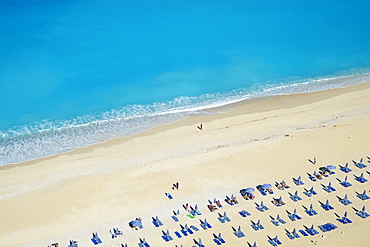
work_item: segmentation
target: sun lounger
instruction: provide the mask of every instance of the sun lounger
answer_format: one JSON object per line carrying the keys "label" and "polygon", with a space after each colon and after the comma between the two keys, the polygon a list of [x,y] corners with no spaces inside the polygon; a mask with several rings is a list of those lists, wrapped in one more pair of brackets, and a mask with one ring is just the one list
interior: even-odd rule
{"label": "sun lounger", "polygon": [[360,194],[357,192],[356,191],[357,197],[358,197],[363,200],[367,200],[370,199],[370,197],[366,194],[366,190],[363,190],[365,191],[361,194]]}
{"label": "sun lounger", "polygon": [[198,241],[194,239],[193,240],[195,244],[199,247],[205,247],[202,243],[202,241],[200,237]]}
{"label": "sun lounger", "polygon": [[276,221],[277,219],[280,223],[285,224],[286,224],[286,220],[285,222],[282,218],[281,220],[279,213],[276,218]]}
{"label": "sun lounger", "polygon": [[292,232],[291,232],[294,237],[296,238],[300,238],[299,234],[297,233],[295,227]]}
{"label": "sun lounger", "polygon": [[346,206],[350,204],[352,204],[352,202],[348,199],[348,195],[347,194],[343,197],[345,198],[341,198],[337,196],[337,197],[342,204]]}
{"label": "sun lounger", "polygon": [[300,233],[304,236],[310,236],[303,230],[299,230]]}
{"label": "sun lounger", "polygon": [[255,201],[256,209],[262,212],[264,212],[265,211],[263,207],[259,206]]}
{"label": "sun lounger", "polygon": [[361,183],[364,183],[368,181],[364,176],[363,172],[362,174],[361,172],[361,176],[357,177],[359,176],[353,175],[355,176],[355,180]]}
{"label": "sun lounger", "polygon": [[366,168],[367,167],[364,163],[363,165],[363,159],[361,158],[359,162],[357,162],[353,160],[354,165],[359,168],[362,169],[362,168]]}
{"label": "sun lounger", "polygon": [[276,243],[279,245],[283,244],[282,243],[278,238],[278,235],[276,235],[273,239],[275,242]]}
{"label": "sun lounger", "polygon": [[301,181],[301,177],[300,175],[297,179],[293,178],[293,182],[298,186],[303,185],[304,184],[302,180]]}
{"label": "sun lounger", "polygon": [[170,235],[169,230],[166,231],[166,232],[162,230],[162,234],[164,235],[160,236],[167,242],[173,240],[173,239]]}
{"label": "sun lounger", "polygon": [[245,236],[245,234],[241,231],[241,227],[239,226],[237,231],[233,226],[232,228],[234,232],[233,231],[234,235],[235,235],[239,238],[241,238]]}
{"label": "sun lounger", "polygon": [[347,162],[345,166],[343,166],[339,165],[341,171],[346,172],[344,173],[348,173],[352,171],[348,166],[348,164]]}
{"label": "sun lounger", "polygon": [[141,239],[140,237],[139,239],[140,243],[139,241],[139,247],[150,247],[150,245],[146,242],[145,238]]}
{"label": "sun lounger", "polygon": [[179,238],[182,238],[181,234],[177,231],[174,231],[175,235]]}
{"label": "sun lounger", "polygon": [[286,234],[288,237],[289,238],[293,240],[294,238],[295,240],[295,236],[286,229],[285,228]]}
{"label": "sun lounger", "polygon": [[307,173],[309,179],[315,182],[316,180],[317,182],[317,178],[309,173]]}
{"label": "sun lounger", "polygon": [[247,241],[248,247],[257,247],[257,245],[255,241],[253,245],[248,242]]}
{"label": "sun lounger", "polygon": [[311,197],[312,197],[312,193],[308,190],[305,188],[303,189],[306,191],[303,192],[306,196]]}
{"label": "sun lounger", "polygon": [[73,240],[70,240],[69,243],[68,247],[78,247],[78,242]]}
{"label": "sun lounger", "polygon": [[102,240],[99,238],[98,233],[92,233],[93,237],[91,240],[94,244],[95,245],[102,243]]}
{"label": "sun lounger", "polygon": [[325,204],[323,204],[323,203],[319,201],[319,203],[320,203],[322,208],[327,211],[334,209],[331,205],[330,205],[328,200],[327,199]]}
{"label": "sun lounger", "polygon": [[171,194],[166,192],[165,194],[167,198],[172,199],[173,199],[172,195]]}

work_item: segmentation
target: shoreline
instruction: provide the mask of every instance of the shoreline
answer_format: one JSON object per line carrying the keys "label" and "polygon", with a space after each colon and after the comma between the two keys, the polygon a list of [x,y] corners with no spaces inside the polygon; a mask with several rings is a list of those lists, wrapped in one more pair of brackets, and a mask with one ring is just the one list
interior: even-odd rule
{"label": "shoreline", "polygon": [[[219,109],[228,109],[232,108],[236,105],[241,104],[246,104],[250,103],[252,104],[255,102],[264,101],[267,99],[276,97],[307,94],[313,93],[346,88],[367,82],[359,82],[355,79],[359,76],[362,80],[369,74],[365,73],[366,74],[357,74],[335,77],[330,77],[326,79],[331,80],[338,80],[342,81],[332,89],[333,84],[330,84],[329,89],[319,89],[319,91],[310,91],[313,90],[309,88],[303,89],[303,92],[298,92],[286,94],[285,89],[282,89],[281,94],[275,95],[253,96],[251,98],[243,99],[239,99],[234,102],[230,99],[232,102],[225,103],[220,106],[210,106],[203,109],[197,110],[194,112],[186,114],[179,119],[169,123],[163,124],[163,126],[167,126],[172,123],[184,120],[186,118],[196,115],[200,115],[213,113],[217,113]],[[61,152],[41,157],[32,159],[20,162],[10,163],[1,165],[0,168],[4,166],[14,165],[26,163],[28,162],[39,161],[43,159],[51,158],[56,156],[66,154],[78,150],[105,143],[115,139],[126,138],[138,135],[136,134],[144,133],[152,129],[158,127],[162,125],[156,125],[158,126],[153,126],[148,129],[139,131],[138,133],[135,133],[128,136],[118,137],[111,139],[106,140],[101,142],[90,144],[84,147],[75,147],[71,150],[60,153]],[[355,81],[355,85],[354,82],[348,83],[344,81],[345,79],[350,80],[355,80]],[[320,78],[316,81],[325,80],[325,78]],[[44,145],[41,143],[35,143],[35,145]],[[69,146],[64,146],[65,149],[69,149]],[[173,113],[165,114],[166,115],[170,115]],[[90,138],[98,138],[97,136]],[[66,138],[65,136],[60,138]],[[51,144],[53,141],[51,139]],[[53,143],[57,144],[57,142]],[[300,84],[301,82],[297,83]]]}
{"label": "shoreline", "polygon": [[[370,81],[345,88],[310,93],[272,97],[262,100],[240,102],[219,108],[223,113],[193,115],[186,119],[127,137],[120,138],[62,154],[14,165],[10,168],[0,167],[0,211],[4,224],[0,230],[0,242],[16,246],[39,246],[59,242],[64,246],[69,238],[79,240],[82,246],[92,246],[89,236],[97,230],[108,246],[121,240],[110,240],[107,229],[118,226],[124,233],[122,240],[134,246],[139,237],[146,237],[151,246],[172,246],[176,244],[192,244],[192,238],[184,238],[166,244],[160,237],[160,230],[151,226],[150,217],[157,214],[171,231],[180,227],[170,220],[171,211],[181,207],[182,203],[198,203],[201,210],[218,231],[225,232],[225,238],[235,246],[255,238],[260,245],[266,241],[266,234],[279,234],[285,245],[292,246],[298,245],[311,246],[310,240],[301,238],[295,242],[288,242],[281,229],[273,228],[267,220],[268,214],[261,215],[254,211],[252,202],[239,200],[239,206],[225,207],[235,223],[242,225],[249,237],[241,242],[230,233],[230,225],[217,224],[216,215],[206,211],[207,199],[233,194],[246,187],[254,187],[260,183],[279,181],[285,178],[292,187],[291,177],[304,176],[319,167],[309,164],[308,159],[317,157],[319,165],[341,164],[370,155],[369,144],[370,137],[368,123],[370,119],[369,109]],[[267,231],[254,234],[246,222],[236,212],[242,208],[246,208],[262,219]],[[127,221],[139,216],[145,220],[145,228],[137,232],[127,228]],[[334,237],[342,235],[339,231],[327,234],[327,239],[314,239],[326,246],[334,246]],[[360,236],[354,229],[361,229],[369,220],[357,220],[348,231],[354,236]],[[337,224],[332,214],[313,219],[315,225],[324,220]],[[212,246],[211,233],[201,232],[198,236],[207,241],[207,246]],[[288,198],[285,191],[277,194],[283,196],[290,211],[295,206]],[[180,181],[181,190],[177,193],[170,190],[172,183]],[[171,192],[175,198],[171,201],[164,197],[164,192]],[[334,196],[329,195],[336,209],[340,207]],[[340,240],[347,244],[354,239],[347,236]],[[182,223],[196,224],[190,219],[182,218]],[[195,127],[202,122],[204,128],[201,132]],[[278,210],[267,201],[274,215]],[[267,199],[257,195],[256,203]],[[298,223],[291,223],[288,228],[298,227]],[[354,190],[360,191],[360,185],[354,184]],[[323,201],[327,195],[321,194],[318,199]],[[358,208],[362,202],[355,201],[354,206]],[[26,237],[22,240],[15,237],[20,234]],[[304,224],[309,225],[311,221],[305,218]],[[336,170],[341,179],[345,176]],[[332,176],[328,181],[337,182]],[[44,236],[36,236],[41,230]],[[310,204],[306,197],[304,205]],[[360,245],[362,240],[354,238]],[[340,190],[340,196],[347,192]]]}
{"label": "shoreline", "polygon": [[[5,164],[0,166],[0,170],[4,170],[13,168],[11,167],[30,165],[59,157],[60,156],[76,153],[84,153],[86,149],[95,149],[107,145],[113,145],[120,142],[129,141],[134,138],[152,134],[159,131],[162,131],[167,128],[173,128],[170,126],[175,125],[179,122],[186,124],[196,124],[202,122],[194,119],[198,119],[206,121],[210,121],[215,114],[226,114],[231,115],[236,114],[240,114],[239,108],[247,109],[249,114],[252,113],[281,109],[285,107],[291,107],[298,106],[302,103],[292,101],[297,104],[291,105],[291,99],[287,105],[283,103],[285,97],[293,97],[298,98],[304,95],[310,95],[324,92],[332,92],[332,97],[338,96],[343,89],[348,89],[361,90],[361,87],[355,87],[363,84],[370,83],[367,81],[344,87],[328,89],[320,91],[298,93],[285,95],[263,96],[261,97],[244,99],[236,102],[220,106],[205,109],[195,113],[188,114],[186,118],[162,125],[152,127],[152,128],[127,136],[114,138],[103,142],[97,143],[84,147],[74,149],[69,151],[35,159],[16,163]],[[305,104],[316,102],[316,101],[325,99],[325,95],[320,97],[315,97],[306,99]],[[276,98],[281,99],[278,105],[269,104],[270,100],[275,100]],[[253,107],[257,107],[254,110]]]}

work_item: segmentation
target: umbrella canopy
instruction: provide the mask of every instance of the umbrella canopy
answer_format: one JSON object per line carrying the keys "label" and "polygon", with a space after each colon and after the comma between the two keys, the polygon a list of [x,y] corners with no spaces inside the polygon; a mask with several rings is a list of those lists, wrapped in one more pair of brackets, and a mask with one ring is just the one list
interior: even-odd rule
{"label": "umbrella canopy", "polygon": [[330,170],[326,167],[320,167],[319,170],[325,172],[323,171],[327,171]]}
{"label": "umbrella canopy", "polygon": [[328,165],[327,167],[329,170],[333,170],[336,169],[336,166],[332,165]]}
{"label": "umbrella canopy", "polygon": [[270,184],[263,184],[261,187],[264,189],[271,189],[272,187],[272,185]]}
{"label": "umbrella canopy", "polygon": [[135,221],[131,221],[129,224],[130,226],[135,227],[141,227],[142,225],[142,224],[141,220],[133,220]]}
{"label": "umbrella canopy", "polygon": [[252,193],[256,190],[254,188],[248,187],[250,188],[246,188],[245,191],[248,193]]}

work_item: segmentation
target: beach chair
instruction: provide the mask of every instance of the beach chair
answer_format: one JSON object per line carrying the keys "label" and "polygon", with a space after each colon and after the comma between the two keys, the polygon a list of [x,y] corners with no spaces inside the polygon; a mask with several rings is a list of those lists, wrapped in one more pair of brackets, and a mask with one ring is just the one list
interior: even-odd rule
{"label": "beach chair", "polygon": [[212,227],[208,222],[206,218],[204,221],[204,223],[207,227],[208,228],[212,228]]}
{"label": "beach chair", "polygon": [[255,201],[256,209],[262,212],[266,211],[262,208],[264,207],[259,206]]}
{"label": "beach chair", "polygon": [[252,222],[251,227],[256,231],[260,230],[260,228],[255,224],[257,223],[254,223],[251,219],[251,224]]}
{"label": "beach chair", "polygon": [[345,166],[343,166],[339,165],[341,171],[346,172],[344,173],[348,173],[352,171],[348,166],[348,164],[347,162]]}
{"label": "beach chair", "polygon": [[344,180],[342,182],[341,180],[337,178],[338,182],[339,180],[340,185],[342,185],[344,187],[349,187],[353,185],[351,184],[346,180],[348,180],[348,176],[345,176]]}
{"label": "beach chair", "polygon": [[165,231],[162,230],[162,235],[163,233],[162,238],[167,242],[173,240],[173,239],[170,235],[169,230]]}
{"label": "beach chair", "polygon": [[278,245],[274,240],[274,238],[273,240],[270,236],[266,236],[268,237],[268,243],[269,243],[273,246],[278,246]]}
{"label": "beach chair", "polygon": [[291,186],[287,185],[285,181],[283,179],[281,183],[284,187],[284,188],[289,189],[290,187]]}
{"label": "beach chair", "polygon": [[222,237],[221,233],[220,232],[217,236],[218,240],[223,244],[223,243],[227,243],[226,242]]}
{"label": "beach chair", "polygon": [[286,229],[285,228],[286,234],[288,237],[289,238],[292,240],[295,239],[295,236],[290,232]]}
{"label": "beach chair", "polygon": [[188,233],[184,226],[183,227],[180,223],[180,226],[181,230],[180,228],[181,233],[185,236],[188,236]]}
{"label": "beach chair", "polygon": [[194,239],[193,240],[195,244],[199,247],[205,247],[202,243],[202,241],[200,237],[198,241]]}
{"label": "beach chair", "polygon": [[260,204],[263,209],[267,211],[268,210],[270,209],[265,205],[264,204],[262,200],[261,203],[262,204]]}
{"label": "beach chair", "polygon": [[340,198],[338,195],[337,197],[342,204],[346,206],[350,204],[352,204],[352,202],[348,199],[348,195],[347,194],[343,197],[345,198]]}
{"label": "beach chair", "polygon": [[200,226],[205,230],[208,229],[207,225],[200,219],[199,218],[200,222]]}
{"label": "beach chair", "polygon": [[305,188],[303,189],[306,191],[302,192],[308,197],[312,197],[312,192],[311,194],[310,190],[308,190]]}
{"label": "beach chair", "polygon": [[370,197],[366,194],[366,190],[363,190],[365,191],[361,194],[360,194],[357,192],[356,191],[357,197],[358,197],[363,200],[367,200],[370,199]]}
{"label": "beach chair", "polygon": [[304,236],[310,236],[303,230],[299,230],[300,233]]}
{"label": "beach chair", "polygon": [[241,231],[241,227],[239,226],[237,230],[233,227],[232,228],[234,232],[233,231],[234,235],[235,235],[239,238],[241,238],[245,236],[245,234]]}
{"label": "beach chair", "polygon": [[364,163],[363,165],[363,159],[361,158],[359,162],[357,162],[353,160],[352,160],[355,166],[361,169],[367,167]]}
{"label": "beach chair", "polygon": [[269,215],[271,219],[272,224],[274,224],[276,226],[280,226],[280,222],[278,220],[274,220],[276,219],[274,218],[270,215]]}
{"label": "beach chair", "polygon": [[316,177],[314,176],[309,173],[307,173],[309,179],[315,182],[316,181],[317,181]]}
{"label": "beach chair", "polygon": [[239,211],[241,212],[237,212],[243,217],[247,217],[247,213],[246,215],[243,211]]}
{"label": "beach chair", "polygon": [[194,208],[195,213],[198,215],[202,215],[202,214],[199,210],[197,203]]}
{"label": "beach chair", "polygon": [[320,200],[319,203],[320,203],[322,208],[327,211],[334,209],[331,205],[330,205],[328,200],[327,199],[325,204],[323,204]]}
{"label": "beach chair", "polygon": [[276,221],[277,219],[280,223],[285,224],[286,224],[286,220],[285,222],[282,218],[281,220],[279,213],[276,218]]}
{"label": "beach chair", "polygon": [[295,227],[292,232],[291,232],[294,237],[296,238],[300,238],[299,234],[297,233]]}
{"label": "beach chair", "polygon": [[184,228],[189,234],[193,234],[194,233],[191,227],[190,227],[186,224],[185,223]]}
{"label": "beach chair", "polygon": [[78,242],[74,240],[70,240],[69,243],[68,247],[78,247]]}
{"label": "beach chair", "polygon": [[332,191],[329,187],[324,185],[325,184],[321,184],[321,185],[323,188],[323,190],[329,193],[333,192]]}
{"label": "beach chair", "polygon": [[174,211],[173,209],[173,214],[175,214],[170,217],[176,222],[180,221],[179,220],[177,217],[179,214],[180,216],[180,210]]}
{"label": "beach chair", "polygon": [[191,225],[190,228],[195,231],[199,231],[199,229],[193,225]]}
{"label": "beach chair", "polygon": [[355,180],[361,183],[364,183],[368,181],[367,178],[366,180],[363,173],[361,173],[361,176],[357,177],[359,176],[353,175],[355,176]]}
{"label": "beach chair", "polygon": [[171,194],[166,192],[165,194],[167,198],[172,199],[173,199],[172,195]]}
{"label": "beach chair", "polygon": [[159,222],[157,222],[156,218],[152,217],[152,222],[155,227],[159,227],[160,226]]}
{"label": "beach chair", "polygon": [[226,221],[223,216],[224,215],[222,215],[219,213],[218,212],[219,217],[217,218],[221,223],[225,223]]}
{"label": "beach chair", "polygon": [[282,243],[278,238],[278,235],[276,235],[273,239],[275,242],[276,243],[279,245],[283,244]]}
{"label": "beach chair", "polygon": [[102,241],[99,237],[97,233],[92,233],[93,237],[91,240],[94,244],[94,245],[98,245],[98,244],[102,243]]}
{"label": "beach chair", "polygon": [[182,238],[181,234],[177,231],[174,231],[175,235],[179,238]]}
{"label": "beach chair", "polygon": [[253,245],[248,242],[247,241],[248,247],[257,247],[257,245],[255,241]]}
{"label": "beach chair", "polygon": [[150,247],[150,245],[146,242],[145,238],[141,239],[140,237],[139,239],[139,247]]}
{"label": "beach chair", "polygon": [[298,187],[299,186],[304,184],[302,180],[301,181],[301,177],[300,175],[297,179],[293,178],[294,185],[295,183]]}

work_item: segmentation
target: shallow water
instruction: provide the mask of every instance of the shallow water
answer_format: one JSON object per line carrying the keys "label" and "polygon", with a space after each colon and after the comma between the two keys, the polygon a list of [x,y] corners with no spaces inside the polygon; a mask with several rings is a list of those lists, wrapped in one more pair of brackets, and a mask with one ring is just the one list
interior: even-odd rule
{"label": "shallow water", "polygon": [[0,60],[0,107],[2,114],[0,125],[0,165],[19,162],[68,151],[117,137],[130,135],[158,125],[175,121],[186,117],[188,113],[253,97],[314,91],[346,86],[369,80],[370,64],[370,21],[367,17],[370,1],[359,1],[352,3],[341,1],[301,1],[297,3],[289,1],[162,1],[160,5],[150,1],[50,1],[44,4],[33,1],[1,1],[0,8],[1,53]]}

